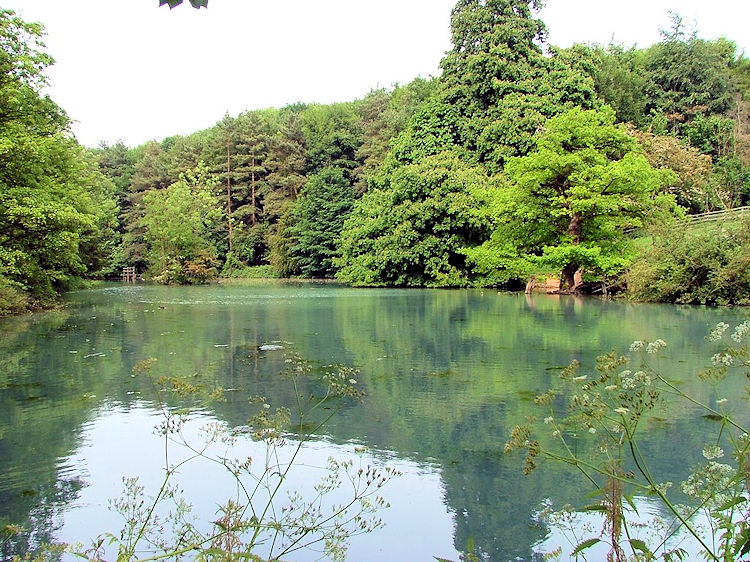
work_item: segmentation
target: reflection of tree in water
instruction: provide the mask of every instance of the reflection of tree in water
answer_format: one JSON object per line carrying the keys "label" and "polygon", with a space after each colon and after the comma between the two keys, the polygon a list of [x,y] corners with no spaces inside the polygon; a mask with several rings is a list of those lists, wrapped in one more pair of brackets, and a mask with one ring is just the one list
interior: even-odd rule
{"label": "reflection of tree in water", "polygon": [[[90,405],[77,387],[73,370],[68,371],[57,346],[75,328],[70,326],[70,313],[55,312],[44,315],[42,322],[37,318],[16,318],[3,321],[3,337],[0,343],[0,526],[15,525],[22,529],[19,533],[8,533],[3,537],[2,556],[6,559],[32,551],[43,543],[50,542],[61,523],[60,515],[65,505],[74,500],[84,484],[75,478],[67,480],[62,474],[57,460],[71,454],[76,447],[82,424],[86,421]],[[96,393],[101,387],[101,383],[90,381],[89,392]],[[72,355],[65,349],[65,360]]]}
{"label": "reflection of tree in water", "polygon": [[86,484],[77,479],[68,480],[60,479],[40,485],[37,491],[27,490],[21,493],[25,501],[4,502],[4,498],[0,495],[0,502],[6,505],[12,503],[18,506],[17,513],[25,515],[11,519],[0,518],[0,526],[9,525],[19,525],[18,521],[25,521],[19,532],[15,533],[8,532],[1,535],[2,547],[0,554],[3,560],[10,560],[15,556],[23,558],[25,554],[34,552],[43,545],[54,543],[56,534],[62,526],[62,515],[66,506],[76,499],[80,490]]}
{"label": "reflection of tree in water", "polygon": [[[431,459],[441,464],[447,504],[456,516],[455,548],[465,551],[473,543],[477,554],[492,560],[532,559],[534,547],[548,532],[532,520],[542,501],[548,499],[559,509],[566,503],[583,503],[590,490],[575,471],[552,463],[528,477],[522,475],[522,459],[502,454],[509,429],[529,415],[538,415],[531,398],[554,385],[559,369],[575,358],[592,368],[597,355],[616,347],[623,350],[635,339],[674,335],[669,356],[656,366],[684,378],[686,386],[693,385],[681,361],[694,356],[707,327],[716,322],[716,311],[658,306],[642,307],[621,303],[562,297],[513,296],[488,298],[473,292],[423,292],[410,302],[366,300],[341,308],[341,324],[349,327],[341,336],[358,365],[366,365],[372,376],[365,376],[368,398],[355,414],[334,424],[337,437],[365,436],[368,444],[405,455]],[[663,405],[663,418],[677,417],[675,423],[653,422],[644,433],[643,449],[654,459],[653,472],[679,483],[699,459],[707,432],[696,424],[691,411],[678,411],[670,404]],[[362,346],[362,335],[373,343]],[[564,410],[564,398],[557,405]]]}
{"label": "reflection of tree in water", "polygon": [[[596,355],[640,338],[663,337],[670,342],[668,368],[688,356],[719,316],[713,310],[652,306],[646,307],[559,297],[499,296],[491,291],[363,291],[332,289],[337,296],[323,299],[279,299],[239,306],[161,304],[155,297],[150,304],[90,291],[80,306],[21,324],[4,323],[4,337],[0,343],[0,427],[7,428],[0,441],[0,514],[3,524],[30,521],[34,529],[27,540],[54,535],[54,507],[73,499],[82,483],[66,483],[55,462],[76,449],[82,428],[96,409],[168,402],[171,407],[181,405],[177,395],[155,392],[155,377],[198,374],[206,391],[223,386],[227,401],[210,404],[211,413],[234,427],[244,426],[251,414],[247,396],[264,395],[273,407],[294,405],[297,396],[289,378],[279,375],[298,354],[315,374],[298,380],[297,393],[307,397],[323,391],[317,375],[335,362],[360,368],[357,379],[367,395],[363,404],[346,406],[324,429],[332,441],[342,443],[352,440],[411,459],[439,463],[445,488],[445,504],[455,515],[455,547],[465,551],[470,542],[489,559],[531,558],[533,545],[544,538],[545,530],[533,525],[532,516],[546,497],[560,506],[587,493],[576,476],[548,463],[543,472],[524,478],[520,459],[502,454],[509,429],[534,411],[532,397],[552,385],[560,367],[577,358],[591,365]],[[683,450],[701,452],[703,438],[689,412],[679,412],[678,422],[649,425],[654,437],[643,445],[657,460],[657,473],[687,471],[697,459],[683,459]],[[197,293],[204,297],[218,288],[157,290],[174,300]],[[158,358],[149,377],[132,375],[132,366],[149,357]],[[22,483],[10,485],[6,476],[19,467],[29,467]],[[260,349],[275,342],[284,349]],[[663,446],[665,439],[685,446]],[[37,491],[35,495],[23,496],[24,489]],[[82,357],[99,351],[107,356]]]}

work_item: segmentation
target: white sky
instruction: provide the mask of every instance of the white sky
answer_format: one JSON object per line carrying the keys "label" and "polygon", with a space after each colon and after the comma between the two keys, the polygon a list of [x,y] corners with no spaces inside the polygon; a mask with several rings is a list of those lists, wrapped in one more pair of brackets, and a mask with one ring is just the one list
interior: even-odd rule
{"label": "white sky", "polygon": [[[245,110],[281,106],[298,101],[326,103],[358,99],[374,88],[408,82],[415,77],[439,74],[438,62],[450,47],[450,12],[456,0],[209,0],[209,9],[194,10],[188,3],[173,10],[158,6],[158,0],[0,0],[1,7],[15,11],[25,20],[42,22],[47,29],[46,45],[57,62],[49,71],[51,97],[76,121],[73,129],[80,143],[91,146],[120,139],[130,146],[176,134],[186,134],[214,125],[226,112],[235,115]],[[552,45],[567,46],[575,42],[619,43],[644,47],[660,40],[659,29],[669,27],[668,10],[678,11],[687,23],[695,23],[701,37],[714,38],[722,35],[734,40],[750,57],[750,38],[746,28],[750,19],[750,0],[548,0],[540,16],[548,26]]]}

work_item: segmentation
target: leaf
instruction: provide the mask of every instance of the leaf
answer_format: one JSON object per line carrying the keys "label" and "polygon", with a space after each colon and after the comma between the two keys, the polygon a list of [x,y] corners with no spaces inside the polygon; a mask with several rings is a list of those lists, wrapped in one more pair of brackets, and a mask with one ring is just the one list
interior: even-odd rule
{"label": "leaf", "polygon": [[597,538],[593,538],[582,542],[577,546],[571,554],[572,557],[580,553],[584,550],[589,548],[597,543],[602,542]]}
{"label": "leaf", "polygon": [[743,497],[739,497],[732,499],[720,506],[715,510],[719,511],[726,511],[740,504],[744,503],[748,500]]}
{"label": "leaf", "polygon": [[593,504],[583,508],[582,511],[592,511],[604,513],[608,513],[609,509],[606,507],[600,504]]}
{"label": "leaf", "polygon": [[740,557],[750,552],[750,528],[744,527],[739,534],[736,540],[735,549],[735,555],[739,552]]}
{"label": "leaf", "polygon": [[[168,5],[172,9],[177,6],[182,4],[183,0],[159,0],[159,6]],[[189,0],[192,6],[197,9],[203,7],[207,8],[208,0]]]}
{"label": "leaf", "polygon": [[636,515],[639,515],[638,510],[633,498],[632,494],[628,495],[627,493],[624,497],[624,498]]}
{"label": "leaf", "polygon": [[201,555],[205,556],[206,554],[210,558],[211,554],[217,556],[221,558],[222,556],[226,554],[226,552],[222,549],[214,547],[210,548],[201,550]]}
{"label": "leaf", "polygon": [[674,560],[678,560],[680,561],[685,559],[688,555],[687,551],[681,548],[678,548],[671,551],[665,552],[663,556],[665,562],[671,562]]}
{"label": "leaf", "polygon": [[654,556],[653,554],[642,539],[630,539],[629,541],[631,546],[634,550],[638,550],[650,557]]}

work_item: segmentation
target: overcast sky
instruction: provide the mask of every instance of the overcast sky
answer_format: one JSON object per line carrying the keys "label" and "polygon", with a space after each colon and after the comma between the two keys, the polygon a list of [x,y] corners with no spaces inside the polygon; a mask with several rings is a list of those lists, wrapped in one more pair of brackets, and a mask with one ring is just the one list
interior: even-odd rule
{"label": "overcast sky", "polygon": [[[298,101],[326,103],[358,99],[372,89],[439,74],[439,61],[450,46],[450,12],[456,0],[210,0],[208,9],[194,10],[188,3],[173,10],[158,6],[158,0],[0,0],[1,7],[14,10],[26,21],[39,21],[46,26],[48,52],[58,61],[49,71],[51,97],[75,120],[73,129],[80,143],[91,146],[120,139],[130,146],[176,134],[185,134],[212,126],[226,113],[236,115],[244,110],[281,106]],[[547,24],[551,44],[567,47],[574,42],[616,43],[645,47],[660,40],[659,29],[670,27],[669,10],[678,12],[706,38],[729,37],[750,57],[750,0],[548,0],[540,16]]]}

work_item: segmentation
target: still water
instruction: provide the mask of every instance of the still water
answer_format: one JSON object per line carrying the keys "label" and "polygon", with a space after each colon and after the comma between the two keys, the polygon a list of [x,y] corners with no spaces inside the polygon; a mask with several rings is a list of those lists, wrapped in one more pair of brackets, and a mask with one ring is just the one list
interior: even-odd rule
{"label": "still water", "polygon": [[[183,431],[189,440],[200,440],[200,428],[210,422],[231,429],[244,427],[249,416],[248,396],[263,395],[272,404],[286,404],[293,395],[287,379],[278,375],[292,353],[314,369],[333,364],[356,368],[357,387],[366,393],[363,402],[345,406],[302,451],[288,482],[293,489],[308,490],[329,457],[397,469],[402,473],[382,490],[391,507],[381,513],[385,528],[351,540],[349,560],[429,560],[439,557],[455,560],[469,548],[486,560],[533,560],[534,553],[560,539],[533,519],[543,503],[580,502],[585,489],[577,476],[554,466],[524,477],[521,458],[502,453],[510,429],[532,411],[532,396],[547,389],[561,368],[575,359],[591,366],[596,356],[614,348],[624,352],[633,340],[665,339],[668,345],[657,366],[692,393],[706,393],[692,377],[712,353],[703,336],[720,320],[733,324],[747,318],[748,310],[632,304],[566,297],[499,294],[495,291],[369,290],[314,283],[261,282],[201,287],[170,287],[110,285],[69,294],[65,310],[0,321],[0,525],[21,524],[27,532],[2,546],[4,558],[47,540],[85,543],[105,532],[118,533],[123,521],[108,505],[123,492],[123,477],[139,476],[146,494],[156,494],[165,462],[164,440],[153,430],[162,420],[163,407],[196,406],[193,398],[166,397],[155,389],[156,377],[188,374],[224,390],[224,398],[194,410]],[[654,454],[654,470],[666,480],[680,481],[698,460],[708,422],[690,408],[671,412],[669,421],[652,428],[643,447]],[[199,520],[214,521],[218,504],[232,496],[232,483],[214,475],[207,463],[195,462],[180,469],[179,483]],[[241,438],[232,446],[237,457],[264,455],[249,438]],[[147,377],[132,370],[149,357],[156,359]],[[316,552],[295,552],[289,560],[317,559]]]}

